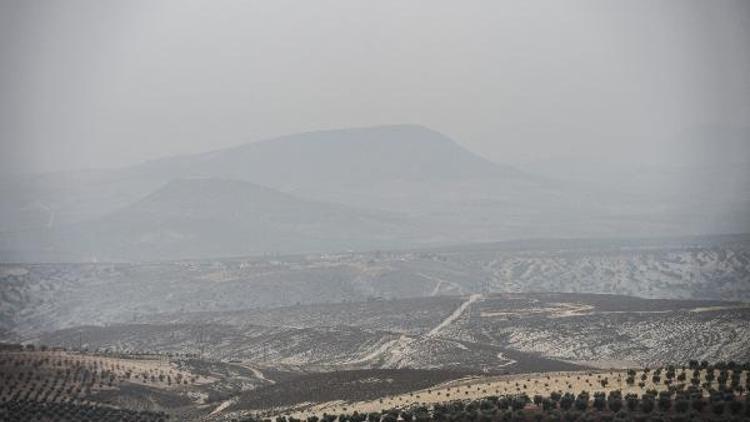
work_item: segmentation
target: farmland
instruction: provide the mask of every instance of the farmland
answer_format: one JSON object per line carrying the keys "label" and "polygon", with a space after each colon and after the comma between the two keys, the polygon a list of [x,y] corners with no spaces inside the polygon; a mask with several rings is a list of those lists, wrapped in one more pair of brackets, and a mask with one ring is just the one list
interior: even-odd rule
{"label": "farmland", "polygon": [[[289,414],[297,418],[355,412],[360,414],[427,407],[431,413],[454,400],[477,403],[490,397],[543,396],[619,391],[623,395],[668,391],[676,401],[675,384],[693,385],[690,370],[678,381],[686,362],[750,362],[750,307],[747,301],[750,247],[744,236],[611,244],[602,241],[508,243],[425,250],[236,258],[145,263],[51,264],[2,264],[2,341],[9,345],[2,351],[2,401],[6,414],[29,414],[39,402],[39,418],[54,414],[139,420],[228,420]],[[679,368],[668,386],[646,369],[673,367]],[[629,369],[636,371],[634,383],[627,383]]]}

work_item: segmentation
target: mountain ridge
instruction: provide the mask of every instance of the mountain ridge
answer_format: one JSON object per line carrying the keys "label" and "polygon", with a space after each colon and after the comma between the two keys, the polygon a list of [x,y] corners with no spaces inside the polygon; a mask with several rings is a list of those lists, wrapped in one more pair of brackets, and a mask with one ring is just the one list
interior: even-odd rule
{"label": "mountain ridge", "polygon": [[[124,239],[122,246],[110,249],[125,259],[143,259],[147,249],[134,248],[135,243],[153,246],[161,240],[172,249],[156,250],[154,257],[192,257],[251,254],[268,252],[291,253],[310,251],[437,246],[529,238],[564,238],[665,236],[746,231],[747,216],[729,212],[719,218],[711,204],[696,204],[702,197],[680,202],[672,197],[652,198],[640,192],[626,192],[610,186],[596,188],[553,182],[484,159],[436,131],[416,125],[391,125],[372,127],[326,130],[289,135],[204,153],[160,159],[124,169],[42,177],[0,187],[0,242],[11,256],[20,256],[11,249],[23,246],[23,257],[60,245],[78,245],[78,250],[91,251],[107,237]],[[30,231],[44,232],[47,240],[35,245],[23,236]],[[173,203],[165,195],[182,184],[188,185]],[[176,246],[193,238],[189,253],[178,252]],[[242,239],[264,233],[266,244]],[[219,233],[225,234],[232,245],[222,249]],[[143,238],[136,242],[132,238],[139,229]],[[214,208],[205,204],[217,199]],[[210,182],[218,185],[199,187]]]}
{"label": "mountain ridge", "polygon": [[343,183],[341,178],[346,178],[347,182],[368,184],[390,180],[441,180],[463,178],[529,178],[523,172],[513,167],[492,162],[471,152],[441,133],[418,125],[388,125],[381,126],[313,131],[281,136],[208,152],[160,159],[140,165],[135,168],[160,172],[169,167],[172,172],[182,172],[181,176],[209,176],[243,180],[283,190],[289,186],[304,185],[325,182]]}

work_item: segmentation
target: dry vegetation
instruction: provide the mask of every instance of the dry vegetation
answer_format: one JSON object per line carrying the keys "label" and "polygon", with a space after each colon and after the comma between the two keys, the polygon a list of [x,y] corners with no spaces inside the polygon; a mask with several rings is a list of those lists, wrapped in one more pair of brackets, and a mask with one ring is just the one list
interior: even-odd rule
{"label": "dry vegetation", "polygon": [[100,398],[107,394],[138,386],[177,393],[181,389],[210,382],[210,378],[177,369],[169,360],[159,356],[111,356],[91,354],[55,349],[24,347],[17,345],[4,345],[0,353],[0,420],[161,420],[166,418],[165,413],[140,409],[124,409],[110,404]]}
{"label": "dry vegetation", "polygon": [[335,401],[307,407],[293,412],[293,417],[304,418],[326,414],[333,414],[357,412],[361,414],[384,411],[390,409],[408,409],[421,406],[434,406],[441,403],[454,400],[478,400],[491,396],[515,396],[519,395],[548,397],[555,394],[560,395],[570,394],[577,396],[584,392],[606,392],[619,391],[622,395],[634,394],[641,395],[649,391],[655,392],[684,390],[687,386],[701,387],[708,395],[711,389],[730,388],[741,395],[747,388],[747,380],[748,372],[741,367],[734,370],[724,369],[676,368],[668,367],[654,369],[594,371],[583,371],[548,373],[522,374],[494,377],[477,377],[453,381],[429,388],[396,395],[389,395],[373,400],[353,402]]}
{"label": "dry vegetation", "polygon": [[49,402],[86,401],[94,392],[115,388],[123,383],[147,385],[159,388],[176,388],[183,385],[206,382],[206,378],[175,369],[168,361],[161,358],[148,359],[143,357],[130,358],[83,354],[59,350],[39,350],[8,348],[0,352],[0,375],[3,381],[0,391],[0,402],[23,399]]}
{"label": "dry vegetation", "polygon": [[[236,420],[281,417],[310,421],[329,420],[336,414],[339,420],[391,422],[393,417],[409,420],[455,420],[454,414],[474,413],[470,420],[539,420],[547,417],[557,420],[568,414],[592,416],[592,412],[607,412],[608,418],[623,413],[622,409],[633,405],[628,417],[635,419],[651,411],[674,414],[677,408],[690,408],[693,415],[742,414],[745,410],[744,395],[748,388],[748,364],[722,363],[711,366],[706,362],[692,361],[684,367],[596,370],[465,377],[447,371],[369,370],[292,376],[288,380],[229,394],[208,399],[208,391],[200,388],[217,386],[223,382],[210,367],[222,364],[198,359],[179,360],[157,355],[108,355],[7,345],[0,350],[0,420],[17,421],[35,420],[44,421],[158,421],[173,418],[180,420]],[[136,396],[157,403],[160,395],[181,403],[175,407],[144,407],[136,400],[108,401],[107,397]],[[207,371],[192,371],[195,362],[205,362]]]}

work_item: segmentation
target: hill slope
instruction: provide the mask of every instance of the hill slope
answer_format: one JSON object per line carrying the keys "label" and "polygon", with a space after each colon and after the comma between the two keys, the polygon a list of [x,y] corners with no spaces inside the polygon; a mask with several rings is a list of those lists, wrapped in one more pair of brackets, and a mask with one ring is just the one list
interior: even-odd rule
{"label": "hill slope", "polygon": [[30,250],[36,245],[47,244],[52,257],[57,250],[61,253],[110,260],[146,260],[270,253],[281,251],[305,252],[333,249],[344,250],[354,248],[376,247],[396,241],[408,233],[405,222],[395,215],[356,210],[342,206],[301,199],[267,188],[241,181],[191,178],[175,180],[135,203],[96,220],[55,230],[42,230],[26,232],[17,242],[27,244]]}
{"label": "hill slope", "polygon": [[190,173],[200,176],[223,177],[248,181],[277,188],[310,187],[324,182],[339,185],[372,184],[387,181],[439,181],[496,178],[518,178],[529,177],[512,167],[498,165],[469,152],[444,135],[424,127],[412,125],[385,126],[318,131],[291,135],[198,155],[165,159],[147,163],[142,167],[151,171],[168,171],[174,173]]}
{"label": "hill slope", "polygon": [[169,157],[122,169],[67,172],[22,177],[0,183],[0,194],[5,199],[0,205],[0,231],[44,227],[83,221],[104,215],[136,201],[176,178],[205,177],[242,180],[314,199],[338,202],[346,205],[384,209],[405,209],[403,200],[412,196],[445,198],[452,192],[447,184],[459,182],[477,184],[477,180],[524,179],[524,174],[510,167],[497,165],[473,154],[441,134],[426,128],[410,125],[402,125],[312,132],[281,137],[202,154]]}
{"label": "hill slope", "polygon": [[[495,164],[470,152],[443,135],[421,126],[399,125],[301,133],[207,153],[166,158],[123,169],[47,174],[0,183],[0,256],[3,260],[80,259],[80,252],[107,246],[106,255],[140,260],[148,250],[164,257],[185,256],[156,243],[172,244],[203,241],[192,246],[189,256],[206,257],[218,254],[248,254],[272,251],[286,253],[313,250],[438,245],[529,238],[622,237],[669,236],[746,231],[745,197],[732,199],[730,206],[696,188],[677,189],[692,195],[653,195],[606,185],[559,183],[529,175],[512,167]],[[276,189],[276,195],[232,193],[222,196],[226,215],[204,205],[214,200],[213,187],[183,192],[186,200],[192,194],[202,210],[191,217],[180,214],[193,203],[159,203],[176,227],[156,226],[149,213],[150,201],[168,201],[167,192],[160,190],[176,179],[195,178],[233,179]],[[403,216],[396,230],[392,221],[364,222],[352,217],[353,208],[372,210],[382,218],[381,210]],[[67,255],[45,234],[43,242],[33,243],[42,232],[64,233],[66,248],[78,248]],[[332,212],[322,202],[350,208],[345,214],[333,212],[345,225],[323,218]],[[289,222],[270,221],[267,228],[255,210],[292,218]],[[255,197],[253,204],[235,204],[233,197]],[[132,240],[114,245],[107,236]],[[129,225],[143,228],[137,240]],[[278,195],[291,193],[300,203]],[[248,212],[232,213],[249,205]],[[714,186],[710,191],[724,191]],[[265,209],[260,203],[270,201]]]}

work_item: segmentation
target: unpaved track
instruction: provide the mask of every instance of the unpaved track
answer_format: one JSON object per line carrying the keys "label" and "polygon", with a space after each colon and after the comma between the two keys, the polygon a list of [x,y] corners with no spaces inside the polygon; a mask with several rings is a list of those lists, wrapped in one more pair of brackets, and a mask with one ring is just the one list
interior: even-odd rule
{"label": "unpaved track", "polygon": [[[361,358],[348,362],[350,364],[361,364],[375,359],[383,355],[390,354],[397,360],[403,359],[404,356],[396,348],[404,349],[409,344],[414,341],[413,337],[403,335],[398,339],[392,340],[385,343],[369,354]],[[425,335],[427,337],[436,337],[443,329],[451,324],[456,320],[468,309],[470,305],[483,297],[479,294],[473,294],[467,298],[452,314],[447,317]]]}
{"label": "unpaved track", "polygon": [[440,278],[429,275],[422,273],[415,273],[419,276],[432,281],[437,282],[433,290],[429,296],[434,296],[438,295],[443,285],[448,285],[454,288],[460,294],[466,293],[463,287],[453,282]]}
{"label": "unpaved track", "polygon": [[440,331],[452,323],[462,315],[470,305],[478,300],[482,297],[480,294],[473,294],[464,302],[450,315],[438,325],[431,330],[431,331],[427,333],[426,337],[434,337],[438,335]]}
{"label": "unpaved track", "polygon": [[234,397],[223,402],[212,411],[209,415],[209,416],[213,416],[218,414],[220,413],[231,405],[236,402],[234,401],[238,398]]}
{"label": "unpaved track", "polygon": [[505,355],[501,352],[497,354],[497,358],[504,361],[508,361],[507,362],[499,365],[496,367],[499,368],[506,367],[514,364],[518,362],[517,361],[508,357],[504,356]]}
{"label": "unpaved track", "polygon": [[367,355],[361,358],[346,362],[348,364],[358,364],[367,362],[373,360],[379,356],[386,353],[390,349],[399,342],[398,338],[386,342],[373,351]]}

